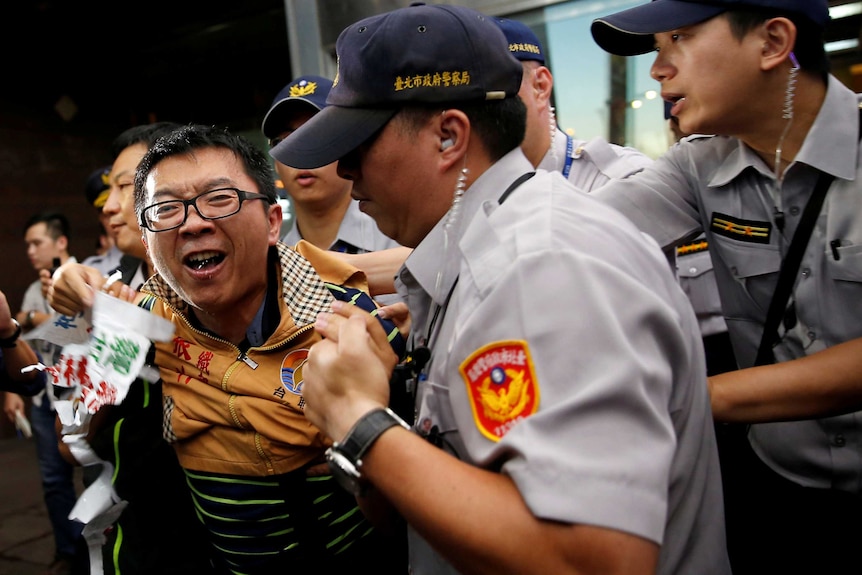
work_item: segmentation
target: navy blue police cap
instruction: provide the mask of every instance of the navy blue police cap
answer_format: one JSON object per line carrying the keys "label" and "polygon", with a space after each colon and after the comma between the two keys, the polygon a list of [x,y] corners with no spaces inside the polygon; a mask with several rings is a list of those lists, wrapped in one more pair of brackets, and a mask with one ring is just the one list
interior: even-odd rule
{"label": "navy blue police cap", "polygon": [[521,63],[509,54],[504,34],[491,18],[469,8],[451,5],[414,3],[410,6],[360,20],[342,31],[336,42],[337,73],[327,100],[327,106],[269,152],[280,163],[300,169],[316,168],[337,161],[367,140],[384,126],[403,105],[443,103],[501,99],[517,96],[523,72]]}
{"label": "navy blue police cap", "polygon": [[522,22],[516,20],[497,17],[495,21],[504,33],[508,43],[508,47],[513,56],[520,61],[536,61],[545,66],[545,56],[540,41],[532,29]]}
{"label": "navy blue police cap", "polygon": [[111,166],[105,166],[94,171],[89,175],[85,183],[85,195],[88,202],[100,211],[106,202],[110,191],[110,186],[109,177]]}
{"label": "navy blue police cap", "polygon": [[654,34],[670,31],[703,22],[727,11],[753,9],[798,14],[824,29],[829,19],[827,0],[653,0],[648,3],[594,20],[591,25],[591,32],[594,39],[601,48],[612,54],[624,56],[643,54],[654,50]]}
{"label": "navy blue police cap", "polygon": [[305,75],[295,79],[281,89],[274,99],[262,123],[262,131],[265,137],[271,139],[276,137],[283,132],[286,124],[298,108],[311,108],[315,113],[326,107],[326,99],[332,86],[332,81],[324,77],[313,75]]}

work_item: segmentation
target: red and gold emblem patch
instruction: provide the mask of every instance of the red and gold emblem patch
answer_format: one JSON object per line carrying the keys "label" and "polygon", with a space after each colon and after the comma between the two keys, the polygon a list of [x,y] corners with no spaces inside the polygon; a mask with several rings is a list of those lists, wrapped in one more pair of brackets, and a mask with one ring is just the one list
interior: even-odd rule
{"label": "red and gold emblem patch", "polygon": [[462,363],[459,369],[466,384],[474,419],[480,432],[493,441],[499,441],[515,423],[537,411],[539,403],[539,389],[527,343],[521,340],[495,342],[487,345],[474,352]]}

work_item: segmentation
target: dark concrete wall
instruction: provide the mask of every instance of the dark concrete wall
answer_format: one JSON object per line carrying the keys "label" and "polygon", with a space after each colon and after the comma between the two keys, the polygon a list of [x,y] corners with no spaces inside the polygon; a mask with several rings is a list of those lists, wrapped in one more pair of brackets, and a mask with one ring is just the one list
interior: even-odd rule
{"label": "dark concrete wall", "polygon": [[123,127],[65,122],[52,110],[38,110],[0,103],[0,285],[15,312],[19,309],[25,289],[37,276],[26,257],[23,230],[24,223],[32,214],[45,210],[59,210],[69,218],[71,225],[70,253],[81,259],[93,253],[99,224],[94,210],[87,202],[84,195],[84,185],[87,177],[94,169],[110,163],[109,145],[111,140]]}
{"label": "dark concrete wall", "polygon": [[[27,259],[23,237],[23,224],[32,214],[45,210],[59,210],[69,218],[71,224],[70,253],[80,259],[93,253],[98,231],[98,222],[95,211],[87,202],[84,195],[84,181],[93,170],[110,162],[109,145],[112,138],[124,127],[81,123],[74,120],[66,122],[53,110],[7,103],[0,100],[0,288],[6,295],[13,313],[19,310],[26,287],[38,277]],[[14,436],[14,428],[0,412],[0,438]]]}

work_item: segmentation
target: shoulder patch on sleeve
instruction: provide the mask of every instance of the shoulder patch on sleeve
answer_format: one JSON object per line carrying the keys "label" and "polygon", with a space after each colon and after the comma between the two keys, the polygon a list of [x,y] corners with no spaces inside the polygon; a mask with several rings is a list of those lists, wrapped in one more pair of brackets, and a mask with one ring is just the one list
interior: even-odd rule
{"label": "shoulder patch on sleeve", "polygon": [[472,411],[477,427],[484,436],[493,441],[498,441],[519,421],[534,413],[538,410],[540,395],[533,365],[527,343],[522,340],[509,340],[490,343],[477,350],[461,363],[459,370],[465,382]]}

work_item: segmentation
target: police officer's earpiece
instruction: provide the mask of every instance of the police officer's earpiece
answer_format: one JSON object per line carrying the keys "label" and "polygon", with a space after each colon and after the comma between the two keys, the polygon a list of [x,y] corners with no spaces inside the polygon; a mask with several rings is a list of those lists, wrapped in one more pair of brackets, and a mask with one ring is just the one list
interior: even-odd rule
{"label": "police officer's earpiece", "polygon": [[444,151],[450,147],[454,145],[453,139],[449,138],[442,141],[440,147],[440,151]]}

